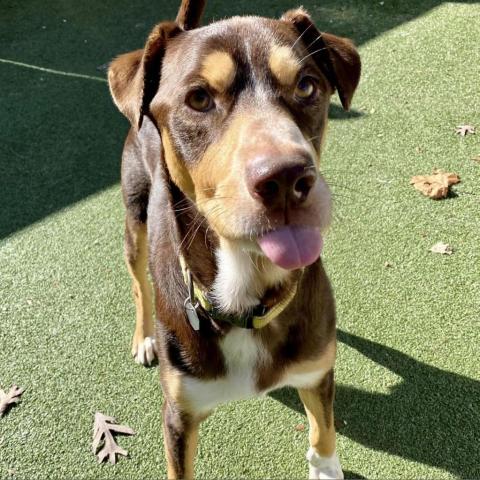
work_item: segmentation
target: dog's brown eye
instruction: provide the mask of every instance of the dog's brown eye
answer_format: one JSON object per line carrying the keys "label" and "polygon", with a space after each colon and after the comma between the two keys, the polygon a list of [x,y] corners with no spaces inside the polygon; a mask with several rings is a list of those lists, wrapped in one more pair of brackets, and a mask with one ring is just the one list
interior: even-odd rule
{"label": "dog's brown eye", "polygon": [[213,108],[214,103],[212,98],[210,94],[206,90],[202,88],[197,88],[189,93],[186,100],[187,105],[191,108],[197,111],[205,112]]}
{"label": "dog's brown eye", "polygon": [[316,93],[317,89],[316,83],[313,78],[309,77],[304,77],[299,80],[296,86],[295,91],[295,96],[300,99],[305,100],[311,99]]}

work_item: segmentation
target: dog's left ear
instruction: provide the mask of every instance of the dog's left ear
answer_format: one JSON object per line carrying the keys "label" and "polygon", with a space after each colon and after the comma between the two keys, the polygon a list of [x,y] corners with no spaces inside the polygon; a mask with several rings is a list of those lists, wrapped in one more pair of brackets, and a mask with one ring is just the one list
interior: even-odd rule
{"label": "dog's left ear", "polygon": [[350,40],[326,33],[322,33],[318,30],[305,10],[301,8],[288,11],[282,16],[281,20],[293,25],[307,50],[329,82],[333,90],[337,90],[344,110],[349,109],[353,95],[360,79],[361,67],[360,57],[356,49]]}

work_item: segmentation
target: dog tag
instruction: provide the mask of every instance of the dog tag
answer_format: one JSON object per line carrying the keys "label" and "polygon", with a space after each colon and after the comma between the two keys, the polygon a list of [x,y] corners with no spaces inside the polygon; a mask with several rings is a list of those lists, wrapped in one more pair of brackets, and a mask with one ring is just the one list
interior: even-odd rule
{"label": "dog tag", "polygon": [[186,299],[184,305],[188,320],[194,330],[197,331],[200,329],[200,323],[198,315],[196,309],[197,306],[198,308],[198,302],[195,306],[191,303],[190,299]]}

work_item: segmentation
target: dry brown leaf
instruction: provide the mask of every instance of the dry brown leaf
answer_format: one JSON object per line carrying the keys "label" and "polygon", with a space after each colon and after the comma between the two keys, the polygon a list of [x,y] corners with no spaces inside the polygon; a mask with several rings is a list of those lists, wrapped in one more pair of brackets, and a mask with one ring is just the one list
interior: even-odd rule
{"label": "dry brown leaf", "polygon": [[446,244],[442,242],[437,243],[431,247],[430,251],[434,253],[450,255],[453,253],[453,248],[448,244]]}
{"label": "dry brown leaf", "polygon": [[472,160],[476,162],[480,163],[480,154],[478,155],[477,155],[474,157],[472,157]]}
{"label": "dry brown leaf", "polygon": [[468,134],[475,134],[475,127],[470,125],[460,125],[456,127],[456,133],[460,135],[461,136],[465,136]]}
{"label": "dry brown leaf", "polygon": [[[116,462],[116,454],[127,456],[128,452],[117,445],[112,432],[128,435],[133,435],[136,433],[129,427],[116,424],[116,420],[112,417],[107,416],[99,412],[95,412],[93,440],[92,445],[93,453],[97,455],[100,464],[108,455],[110,463],[115,464]],[[102,447],[99,452],[99,447]]]}
{"label": "dry brown leaf", "polygon": [[7,394],[0,388],[0,418],[7,411],[9,407],[13,405],[18,403],[22,394],[23,394],[24,390],[23,388],[19,388],[15,385],[13,385]]}
{"label": "dry brown leaf", "polygon": [[441,170],[434,170],[433,175],[420,175],[412,177],[410,182],[415,188],[425,195],[433,199],[439,199],[446,198],[449,192],[449,187],[460,182],[460,179],[458,175],[454,173],[447,173]]}
{"label": "dry brown leaf", "polygon": [[295,426],[295,430],[300,432],[305,430],[305,425],[303,424],[299,424]]}

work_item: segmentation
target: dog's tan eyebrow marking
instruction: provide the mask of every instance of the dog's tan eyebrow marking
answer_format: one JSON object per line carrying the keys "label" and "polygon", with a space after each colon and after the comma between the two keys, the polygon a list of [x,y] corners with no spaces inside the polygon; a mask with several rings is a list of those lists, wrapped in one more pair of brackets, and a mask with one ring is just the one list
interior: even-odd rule
{"label": "dog's tan eyebrow marking", "polygon": [[284,46],[274,45],[271,50],[269,58],[269,66],[273,74],[279,82],[281,84],[285,86],[291,85],[294,83],[301,66],[299,61],[290,47]]}
{"label": "dog's tan eyebrow marking", "polygon": [[215,51],[208,54],[204,59],[202,63],[202,69],[200,74],[217,92],[225,92],[233,82],[235,76],[236,66],[234,60],[227,52],[221,51]]}

